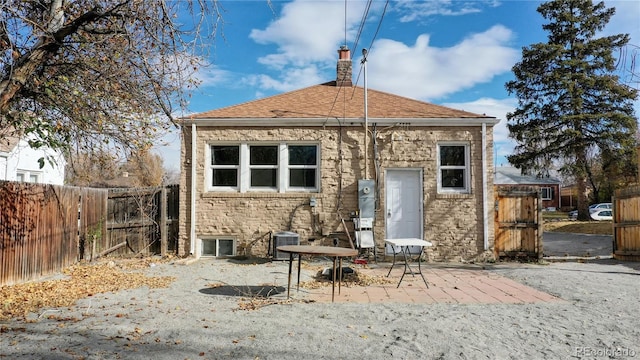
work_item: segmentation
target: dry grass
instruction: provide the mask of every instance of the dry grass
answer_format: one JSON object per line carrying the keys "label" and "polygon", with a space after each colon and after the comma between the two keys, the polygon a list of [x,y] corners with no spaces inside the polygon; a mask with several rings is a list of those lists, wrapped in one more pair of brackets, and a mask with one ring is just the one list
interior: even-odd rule
{"label": "dry grass", "polygon": [[588,234],[609,235],[613,235],[613,227],[611,221],[572,221],[568,220],[566,221],[546,221],[544,224],[545,231],[556,232],[562,232],[575,233]]}

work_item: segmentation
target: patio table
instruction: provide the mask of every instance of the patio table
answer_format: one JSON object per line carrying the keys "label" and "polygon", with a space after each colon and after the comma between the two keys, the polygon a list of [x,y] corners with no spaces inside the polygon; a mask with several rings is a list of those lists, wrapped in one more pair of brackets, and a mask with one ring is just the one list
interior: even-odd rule
{"label": "patio table", "polygon": [[290,289],[293,257],[296,253],[298,256],[298,270],[297,289],[299,292],[301,255],[325,256],[333,258],[332,285],[332,302],[334,301],[336,273],[336,261],[339,260],[339,293],[340,293],[342,273],[342,258],[355,256],[359,253],[356,249],[325,246],[299,245],[286,245],[277,247],[277,250],[282,252],[289,253],[289,266],[288,275],[287,298],[290,296]]}
{"label": "patio table", "polygon": [[[409,273],[415,276],[416,273],[419,273],[428,289],[428,284],[422,272],[420,257],[422,255],[424,248],[432,246],[431,242],[416,238],[402,238],[400,239],[385,239],[385,243],[392,246],[393,254],[393,262],[386,277],[389,277],[391,271],[396,264],[396,256],[398,253],[402,253],[404,262],[404,271],[397,286],[399,287],[405,275]],[[410,264],[412,254],[410,248],[412,246],[418,247],[421,249],[417,254],[418,271],[414,272]],[[396,251],[396,247],[400,248],[400,251]]]}

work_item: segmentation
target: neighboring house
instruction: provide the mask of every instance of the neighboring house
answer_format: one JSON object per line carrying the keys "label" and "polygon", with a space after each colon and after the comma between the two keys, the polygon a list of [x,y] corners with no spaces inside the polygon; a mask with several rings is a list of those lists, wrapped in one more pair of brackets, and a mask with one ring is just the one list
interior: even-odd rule
{"label": "neighboring house", "polygon": [[[27,139],[13,132],[10,129],[6,129],[0,132],[0,180],[39,183],[59,185],[64,185],[64,170],[66,163],[62,154],[47,148],[34,149],[29,146]],[[51,156],[56,161],[56,165],[52,166],[49,162],[45,160],[44,167],[40,168],[39,159],[48,157],[46,156]]]}
{"label": "neighboring house", "polygon": [[522,175],[520,169],[513,167],[496,167],[494,183],[496,185],[504,185],[508,186],[519,185],[530,186],[540,188],[543,208],[550,210],[558,210],[560,207],[560,180],[555,178],[539,178],[535,176]]}
{"label": "neighboring house", "polygon": [[418,238],[431,241],[434,245],[426,250],[428,258],[434,261],[457,261],[493,257],[493,126],[498,122],[496,118],[457,110],[352,85],[352,63],[349,50],[344,47],[338,51],[337,80],[254,101],[196,114],[183,119],[180,192],[179,255],[203,256],[249,255],[262,256],[272,253],[271,236],[280,232],[294,232],[302,244],[332,245],[334,239],[340,238],[340,246],[349,246],[344,228],[353,229],[350,217],[373,217],[373,232],[378,255],[390,253],[384,244],[384,238]]}

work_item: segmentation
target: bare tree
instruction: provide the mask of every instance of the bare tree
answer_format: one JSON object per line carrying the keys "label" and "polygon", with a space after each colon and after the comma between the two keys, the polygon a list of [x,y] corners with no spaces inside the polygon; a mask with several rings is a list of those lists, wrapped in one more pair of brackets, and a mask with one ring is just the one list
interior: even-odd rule
{"label": "bare tree", "polygon": [[33,134],[38,137],[30,143],[34,147],[44,146],[89,154],[105,151],[127,153],[146,148],[165,130],[175,125],[173,115],[180,106],[184,106],[190,89],[198,85],[194,75],[204,63],[202,57],[221,20],[217,1],[197,0],[172,1],[168,0],[1,0],[0,5],[0,129],[12,127],[24,134]]}
{"label": "bare tree", "polygon": [[162,156],[152,153],[148,150],[141,150],[131,156],[124,167],[130,176],[134,176],[137,180],[137,186],[146,187],[154,187],[161,186],[163,182],[164,172]]}
{"label": "bare tree", "polygon": [[151,152],[147,149],[143,149],[136,152],[131,153],[129,158],[124,161],[120,160],[110,152],[74,153],[69,156],[69,166],[65,174],[65,181],[68,185],[98,187],[157,187],[163,185],[165,174],[162,157]]}

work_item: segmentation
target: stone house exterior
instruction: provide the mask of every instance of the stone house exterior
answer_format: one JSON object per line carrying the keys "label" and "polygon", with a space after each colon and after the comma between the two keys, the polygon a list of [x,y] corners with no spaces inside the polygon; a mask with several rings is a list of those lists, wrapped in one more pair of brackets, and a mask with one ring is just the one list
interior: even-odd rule
{"label": "stone house exterior", "polygon": [[291,232],[298,235],[300,244],[327,245],[350,246],[349,237],[353,237],[353,217],[373,217],[372,230],[378,258],[388,254],[384,238],[421,238],[434,243],[425,253],[430,261],[460,261],[493,257],[494,216],[493,197],[493,126],[498,122],[496,118],[448,108],[353,85],[350,52],[344,47],[338,51],[337,80],[253,101],[197,114],[183,119],[182,134],[179,231],[179,255],[208,256],[247,255],[254,256],[272,255],[274,233]]}

